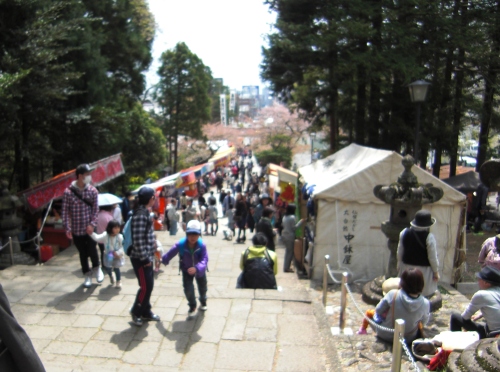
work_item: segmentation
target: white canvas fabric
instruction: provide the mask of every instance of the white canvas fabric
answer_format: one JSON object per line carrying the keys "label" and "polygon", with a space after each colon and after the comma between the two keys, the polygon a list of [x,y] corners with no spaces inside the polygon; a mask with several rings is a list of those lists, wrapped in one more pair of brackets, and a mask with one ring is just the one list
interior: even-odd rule
{"label": "white canvas fabric", "polygon": [[[389,258],[386,236],[381,232],[381,224],[390,218],[390,206],[374,196],[373,190],[376,185],[388,185],[395,182],[404,169],[401,163],[403,157],[395,152],[374,149],[353,144],[332,155],[299,169],[302,181],[311,185],[315,183],[314,198],[317,203],[317,213],[315,237],[315,246],[313,254],[313,278],[319,280],[323,272],[324,255],[329,254],[332,268],[350,272],[354,280],[370,280],[385,273]],[[456,249],[465,249],[465,236],[461,241],[461,246],[457,247],[463,228],[460,222],[460,217],[465,205],[465,196],[426,171],[414,166],[411,171],[417,176],[419,183],[425,184],[430,183],[444,189],[444,197],[436,203],[424,205],[423,208],[429,210],[437,222],[431,229],[437,240],[441,279],[451,284],[454,272],[453,266]],[[346,248],[346,235],[355,236],[350,239],[350,248]],[[356,212],[356,223],[353,225],[353,212]],[[347,254],[351,255],[350,260],[346,259]]]}

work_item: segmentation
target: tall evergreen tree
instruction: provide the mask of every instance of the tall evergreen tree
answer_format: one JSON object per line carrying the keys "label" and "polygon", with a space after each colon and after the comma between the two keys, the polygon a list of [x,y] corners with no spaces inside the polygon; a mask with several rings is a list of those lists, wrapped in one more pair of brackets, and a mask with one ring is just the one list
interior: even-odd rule
{"label": "tall evergreen tree", "polygon": [[196,139],[203,139],[202,125],[210,121],[210,97],[209,92],[212,79],[210,70],[197,55],[191,52],[185,43],[180,42],[172,49],[164,52],[161,57],[161,65],[158,71],[160,79],[155,97],[158,104],[163,110],[163,127],[164,133],[167,138],[167,146],[170,158],[170,165],[175,173],[177,166],[178,137],[182,135]]}

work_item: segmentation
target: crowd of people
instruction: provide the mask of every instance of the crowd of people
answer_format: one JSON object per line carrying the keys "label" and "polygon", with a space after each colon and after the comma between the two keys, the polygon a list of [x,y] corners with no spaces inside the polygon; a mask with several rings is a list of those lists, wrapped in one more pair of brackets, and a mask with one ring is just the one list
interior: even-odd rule
{"label": "crowd of people", "polygon": [[[136,206],[129,205],[130,212],[117,222],[115,209],[97,206],[97,191],[91,184],[91,170],[85,163],[76,169],[76,179],[64,193],[62,215],[68,238],[72,238],[79,252],[82,271],[85,277],[84,286],[90,287],[94,275],[99,284],[104,280],[103,268],[118,289],[121,284],[120,268],[123,264],[125,253],[129,256],[140,287],[130,311],[133,323],[140,326],[145,321],[158,321],[160,317],[152,312],[150,299],[154,284],[155,261],[168,265],[175,256],[179,256],[183,287],[189,306],[188,315],[192,316],[198,307],[195,296],[194,281],[198,288],[199,311],[207,311],[207,288],[208,240],[202,240],[203,236],[217,236],[219,229],[219,217],[227,217],[227,225],[223,235],[224,239],[236,238],[236,243],[246,243],[247,232],[253,234],[250,245],[242,251],[240,261],[241,274],[237,282],[237,288],[254,288],[277,289],[278,260],[276,253],[276,239],[279,234],[285,247],[283,272],[292,272],[293,253],[296,229],[304,223],[295,219],[295,205],[289,203],[284,209],[275,207],[268,191],[264,174],[257,174],[254,170],[252,158],[241,157],[232,161],[226,168],[215,170],[211,189],[201,181],[197,200],[182,192],[178,197],[172,196],[159,209],[156,191],[146,186],[140,189],[136,198]],[[409,226],[400,233],[397,257],[399,288],[388,291],[374,310],[369,310],[357,334],[367,334],[368,319],[387,328],[393,328],[395,319],[405,319],[406,326],[405,341],[410,342],[419,337],[430,316],[430,299],[437,290],[437,283],[440,278],[436,239],[429,229],[437,222],[427,210],[421,210],[416,213]],[[464,312],[451,314],[450,327],[452,331],[477,331],[481,339],[500,333],[500,235],[485,240],[478,259],[483,268],[477,275],[479,288]],[[159,244],[154,234],[152,213],[154,209],[164,220],[164,224],[172,237],[182,230],[186,235],[165,253],[158,254]],[[131,217],[132,250],[124,252],[121,227]],[[374,328],[378,336],[390,342],[392,337],[382,328]],[[100,257],[96,248],[95,241],[99,243]]]}
{"label": "crowd of people", "polygon": [[[255,167],[251,150],[233,159],[227,166],[218,169],[197,181],[198,198],[187,196],[185,192],[168,196],[165,189],[159,193],[146,185],[140,188],[136,196],[126,195],[120,205],[98,205],[98,191],[92,184],[92,169],[86,164],[79,165],[76,170],[76,180],[65,190],[62,205],[62,220],[68,238],[73,240],[79,254],[85,288],[91,287],[94,278],[99,285],[107,273],[110,283],[120,290],[122,284],[120,268],[125,264],[125,254],[129,257],[139,284],[137,295],[130,312],[134,324],[140,326],[146,321],[159,321],[159,316],[153,313],[150,300],[154,285],[155,275],[160,263],[169,264],[172,258],[179,254],[184,290],[189,305],[188,316],[193,315],[197,308],[194,290],[194,280],[198,288],[200,305],[199,310],[207,310],[207,281],[205,273],[209,256],[203,236],[217,236],[219,229],[219,218],[227,217],[227,226],[220,226],[224,233],[222,238],[245,244],[248,232],[253,234],[248,248],[242,252],[241,261],[242,277],[237,284],[237,288],[277,288],[275,276],[278,270],[278,261],[275,253],[276,237],[281,233],[286,249],[283,272],[292,272],[293,245],[296,230],[304,221],[295,222],[295,206],[291,204],[286,209],[274,207],[269,192],[265,167]],[[155,235],[156,223],[175,236],[182,230],[186,235],[165,253]],[[129,248],[125,247],[125,229],[130,221],[131,243]]]}

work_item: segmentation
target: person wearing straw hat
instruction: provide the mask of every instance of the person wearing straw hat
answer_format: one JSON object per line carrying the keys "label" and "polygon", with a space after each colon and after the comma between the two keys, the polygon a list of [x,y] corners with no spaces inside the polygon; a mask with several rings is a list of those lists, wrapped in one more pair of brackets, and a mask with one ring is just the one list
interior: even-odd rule
{"label": "person wearing straw hat", "polygon": [[426,210],[421,210],[416,213],[414,218],[410,223],[410,228],[405,228],[400,234],[399,242],[397,252],[397,265],[399,277],[405,269],[412,268],[418,268],[423,274],[425,284],[421,294],[424,296],[432,296],[437,289],[437,283],[439,279],[439,263],[437,253],[437,246],[435,237],[430,231],[430,227],[436,223],[436,219],[432,217],[430,212]]}
{"label": "person wearing straw hat", "polygon": [[[462,328],[468,331],[474,331],[478,332],[480,339],[488,337],[494,337],[500,333],[500,270],[490,266],[482,267],[480,272],[476,274],[480,290],[475,293],[472,298],[465,311],[461,314],[453,312],[450,318],[450,331],[462,331]],[[483,317],[486,323],[476,323],[475,321]]]}

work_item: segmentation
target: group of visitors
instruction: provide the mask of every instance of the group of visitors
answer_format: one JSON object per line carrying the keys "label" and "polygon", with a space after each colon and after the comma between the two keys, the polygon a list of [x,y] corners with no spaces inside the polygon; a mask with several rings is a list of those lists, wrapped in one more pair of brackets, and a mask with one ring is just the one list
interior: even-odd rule
{"label": "group of visitors", "polygon": [[[85,277],[84,286],[90,288],[94,274],[98,283],[102,283],[104,276],[99,263],[99,257],[95,242],[102,244],[101,262],[110,277],[111,283],[121,287],[121,277],[120,268],[124,262],[123,236],[120,232],[122,225],[114,219],[109,220],[103,232],[98,234],[94,231],[98,224],[99,211],[97,198],[98,192],[91,184],[91,169],[86,163],[76,168],[76,180],[64,191],[63,206],[63,220],[68,238],[73,239],[79,253],[82,270]],[[137,205],[129,217],[132,242],[127,251],[135,274],[138,280],[139,288],[130,312],[133,324],[140,326],[146,321],[159,321],[160,317],[153,313],[150,299],[154,286],[154,258],[158,245],[154,232],[150,210],[156,202],[155,190],[148,187],[144,187],[139,190],[137,197]],[[180,255],[180,267],[183,273],[183,286],[189,305],[188,315],[193,315],[196,308],[193,280],[196,279],[200,295],[201,311],[207,310],[206,296],[207,284],[205,273],[208,258],[206,246],[200,238],[201,232],[200,222],[193,218],[187,222],[186,237],[173,246],[161,259],[166,266],[175,255]],[[173,200],[167,210],[171,217],[169,221],[174,221],[174,204]],[[89,257],[93,268],[89,268]]]}
{"label": "group of visitors", "polygon": [[[440,278],[435,236],[430,231],[430,227],[436,223],[430,212],[423,210],[417,212],[409,227],[403,230],[400,234],[397,256],[399,279],[399,289],[394,289],[386,293],[375,309],[368,310],[365,314],[365,318],[357,334],[366,334],[369,320],[382,327],[373,326],[377,336],[392,343],[393,335],[387,328],[394,329],[395,319],[403,319],[405,323],[405,340],[410,344],[414,340],[423,336],[422,331],[423,326],[428,322],[430,313],[430,304],[429,299],[437,289],[437,283]],[[480,338],[492,337],[500,334],[500,235],[485,240],[479,256],[479,262],[482,266],[481,271],[477,274],[479,289],[473,296],[464,313],[452,312],[450,319],[450,331],[476,331]],[[484,322],[476,322],[483,317]]]}

